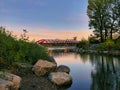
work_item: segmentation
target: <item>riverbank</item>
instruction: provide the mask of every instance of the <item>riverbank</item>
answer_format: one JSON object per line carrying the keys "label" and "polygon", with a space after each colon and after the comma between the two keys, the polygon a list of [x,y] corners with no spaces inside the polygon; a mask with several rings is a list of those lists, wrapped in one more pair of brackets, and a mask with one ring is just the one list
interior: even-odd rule
{"label": "riverbank", "polygon": [[76,52],[81,53],[92,53],[101,54],[112,55],[119,56],[120,54],[120,50],[93,50],[87,49],[89,50],[81,49],[76,49]]}
{"label": "riverbank", "polygon": [[[56,62],[51,62],[43,60],[38,60],[35,65],[32,65],[24,63],[15,63],[14,67],[8,70],[2,71],[0,71],[1,72],[0,77],[0,88],[2,87],[9,90],[9,89],[13,89],[14,88],[12,84],[10,83],[12,83],[11,78],[12,78],[11,75],[16,76],[20,78],[21,78],[19,82],[18,85],[20,89],[21,90],[66,90],[72,83],[72,78],[69,74],[70,70],[69,67],[62,65],[58,67],[57,66]],[[18,82],[19,81],[14,80],[14,82]],[[10,79],[5,79],[8,78],[11,77]],[[8,81],[9,83],[9,84],[7,83]],[[3,82],[5,81],[6,83]],[[0,89],[3,90],[5,89]],[[19,89],[14,89],[17,90]],[[4,86],[5,85],[7,86]]]}
{"label": "riverbank", "polygon": [[[70,85],[72,82],[72,78],[69,74],[61,72],[59,73],[56,72],[57,65],[54,59],[48,54],[48,50],[44,47],[40,45],[36,44],[36,42],[31,42],[29,41],[27,35],[26,37],[26,32],[23,32],[20,39],[18,39],[14,36],[11,33],[11,32],[4,30],[6,29],[1,27],[0,30],[1,43],[0,44],[0,53],[1,51],[0,58],[0,73],[1,71],[0,78],[0,90],[12,89],[13,90],[16,86],[18,87],[14,90],[18,90],[19,86],[21,89],[22,90],[61,90],[60,88],[61,88],[60,86],[57,86],[57,84],[62,85],[67,85],[70,81]],[[59,83],[55,82],[56,76]],[[16,81],[16,77],[19,77],[19,79],[20,80]],[[15,79],[13,78],[12,77],[12,76],[16,76]],[[16,82],[19,82],[17,84],[19,85],[16,85]],[[63,90],[65,90],[64,87],[62,87]],[[54,72],[56,73],[51,73]],[[66,78],[67,76],[67,80]]]}
{"label": "riverbank", "polygon": [[[40,59],[42,59],[51,62],[55,62],[53,58],[49,56],[49,55],[46,48],[39,45],[34,42],[30,42],[27,37],[25,32],[22,34],[20,39],[18,39],[14,36],[8,31],[1,27],[0,30],[1,43],[0,44],[0,72],[2,72],[9,73],[8,78],[9,76],[9,75],[13,74],[21,78],[21,90],[58,90],[57,86],[52,83],[47,79],[49,78],[45,76],[41,77],[38,77],[33,74],[32,69],[33,65]],[[0,75],[0,87],[7,88],[9,90],[13,85],[14,84],[10,81],[3,78],[4,75]],[[6,87],[4,86],[5,84],[6,86]],[[5,81],[6,83],[3,82]],[[9,81],[9,86],[8,84]],[[4,90],[3,88],[2,90]]]}
{"label": "riverbank", "polygon": [[37,77],[33,72],[25,73],[17,71],[16,71],[13,73],[21,77],[22,79],[20,90],[59,90],[57,86],[49,81],[48,77],[47,76],[41,77]]}

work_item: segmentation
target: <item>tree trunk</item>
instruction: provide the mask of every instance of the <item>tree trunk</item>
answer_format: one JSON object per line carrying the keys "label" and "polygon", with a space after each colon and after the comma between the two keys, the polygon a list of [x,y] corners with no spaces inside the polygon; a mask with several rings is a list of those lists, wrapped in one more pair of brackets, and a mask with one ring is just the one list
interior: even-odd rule
{"label": "tree trunk", "polygon": [[107,39],[108,33],[107,29],[105,27],[105,41]]}
{"label": "tree trunk", "polygon": [[112,29],[111,27],[110,35],[110,39],[112,39]]}
{"label": "tree trunk", "polygon": [[100,27],[100,37],[102,43],[103,41],[103,36],[102,27]]}

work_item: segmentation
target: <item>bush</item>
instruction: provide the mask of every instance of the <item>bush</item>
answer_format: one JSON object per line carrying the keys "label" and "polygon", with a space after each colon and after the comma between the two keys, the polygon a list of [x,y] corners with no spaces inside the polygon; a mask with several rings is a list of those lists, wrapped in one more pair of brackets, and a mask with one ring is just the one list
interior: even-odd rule
{"label": "bush", "polygon": [[101,44],[100,48],[104,50],[110,50],[114,49],[115,45],[115,42],[113,40],[109,39],[108,39],[103,43]]}
{"label": "bush", "polygon": [[115,40],[115,44],[117,45],[115,45],[116,49],[120,50],[120,36]]}
{"label": "bush", "polygon": [[25,40],[27,39],[23,39],[23,36],[22,39],[16,40],[18,39],[14,38],[10,32],[5,30],[4,28],[0,27],[0,68],[8,68],[15,62],[28,63],[32,64],[36,62],[39,59],[43,59],[51,61],[53,61],[53,59],[50,59],[52,58],[48,55],[47,50],[46,48],[39,45],[34,42],[29,42]]}
{"label": "bush", "polygon": [[87,49],[89,45],[88,41],[83,39],[83,40],[80,41],[77,45],[77,47],[83,49]]}
{"label": "bush", "polygon": [[90,36],[88,39],[90,44],[96,44],[100,43],[100,40],[98,39],[94,36]]}

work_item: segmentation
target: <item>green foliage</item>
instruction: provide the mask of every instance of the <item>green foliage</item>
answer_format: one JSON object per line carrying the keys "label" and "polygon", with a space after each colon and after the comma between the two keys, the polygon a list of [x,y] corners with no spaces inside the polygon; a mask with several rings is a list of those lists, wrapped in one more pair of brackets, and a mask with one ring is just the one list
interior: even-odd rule
{"label": "green foliage", "polygon": [[[28,63],[33,64],[39,59],[43,59],[51,61],[53,61],[53,59],[51,59],[47,52],[47,49],[46,48],[39,45],[34,42],[28,42],[28,39],[26,42],[26,36],[25,36],[21,38],[23,39],[16,40],[18,39],[14,38],[10,32],[5,30],[5,28],[1,27],[0,28],[0,68],[9,68],[9,66],[10,66],[15,62]],[[25,39],[23,38],[25,37]]]}
{"label": "green foliage", "polygon": [[[97,50],[101,50],[99,51],[103,50],[101,51],[108,50],[108,51],[115,50],[120,50],[120,37],[116,39],[117,40],[108,39],[104,42],[103,43],[99,43],[99,44],[94,46],[92,49]],[[94,45],[94,44],[93,43],[93,45]]]}
{"label": "green foliage", "polygon": [[120,46],[120,36],[115,40],[116,44],[119,44]]}
{"label": "green foliage", "polygon": [[97,44],[101,42],[94,36],[90,36],[88,39],[90,44]]}
{"label": "green foliage", "polygon": [[115,40],[108,39],[103,43],[99,46],[101,47],[97,47],[101,49],[99,50],[120,50],[120,37]]}
{"label": "green foliage", "polygon": [[94,31],[93,32],[97,39],[100,39],[101,42],[104,42],[107,38],[111,38],[112,39],[114,34],[120,32],[120,16],[119,18],[120,12],[120,0],[88,0],[88,6],[87,13],[90,20],[89,21],[89,25],[90,29],[94,29]]}
{"label": "green foliage", "polygon": [[115,44],[113,40],[109,39],[108,39],[103,43],[101,44],[101,48],[103,48],[105,50],[110,50],[114,48],[115,46]]}
{"label": "green foliage", "polygon": [[117,50],[120,50],[120,35],[115,41],[115,46]]}
{"label": "green foliage", "polygon": [[80,41],[77,45],[77,47],[83,49],[87,49],[89,44],[88,41],[83,39],[83,40]]}

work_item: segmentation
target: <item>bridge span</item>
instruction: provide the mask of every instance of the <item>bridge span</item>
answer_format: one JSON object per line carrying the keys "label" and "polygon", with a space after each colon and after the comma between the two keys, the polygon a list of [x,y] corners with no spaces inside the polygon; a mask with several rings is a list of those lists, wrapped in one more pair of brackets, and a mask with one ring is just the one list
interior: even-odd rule
{"label": "bridge span", "polygon": [[78,42],[80,41],[74,40],[70,39],[72,40],[68,39],[66,40],[54,39],[41,39],[42,40],[38,40],[36,43],[45,47],[49,50],[47,51],[60,50],[64,50],[65,52],[70,50],[74,50],[72,51],[76,50],[76,44],[80,43]]}

